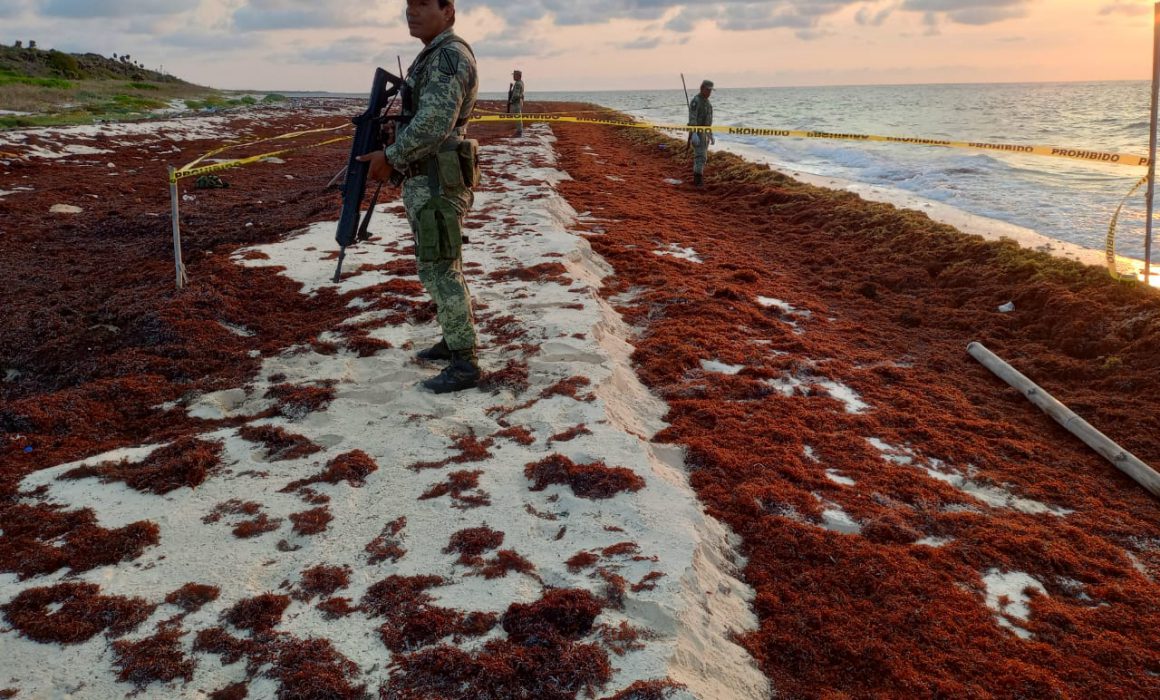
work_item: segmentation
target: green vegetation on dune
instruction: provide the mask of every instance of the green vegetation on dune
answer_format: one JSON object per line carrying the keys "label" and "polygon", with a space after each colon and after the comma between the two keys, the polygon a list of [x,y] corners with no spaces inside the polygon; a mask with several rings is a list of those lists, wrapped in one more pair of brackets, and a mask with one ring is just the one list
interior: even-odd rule
{"label": "green vegetation on dune", "polygon": [[261,99],[248,95],[233,99],[213,89],[192,84],[161,72],[148,69],[128,55],[110,58],[94,54],[67,54],[59,51],[0,45],[0,108],[19,114],[0,114],[0,129],[85,124],[100,120],[121,120],[148,117],[178,101],[191,110],[221,110],[259,104],[273,104],[285,101],[285,95],[270,94]]}

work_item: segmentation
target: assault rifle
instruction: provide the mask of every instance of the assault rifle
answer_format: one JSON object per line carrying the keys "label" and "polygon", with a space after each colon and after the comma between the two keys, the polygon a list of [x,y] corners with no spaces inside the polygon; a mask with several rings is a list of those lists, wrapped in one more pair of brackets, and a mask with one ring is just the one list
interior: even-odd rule
{"label": "assault rifle", "polygon": [[356,160],[359,156],[385,148],[384,129],[388,122],[397,122],[400,127],[406,120],[401,114],[389,114],[396,96],[408,89],[404,80],[378,67],[375,72],[367,110],[352,120],[356,127],[343,188],[343,205],[335,239],[340,246],[338,262],[333,281],[339,283],[347,246],[369,239],[368,227],[383,184],[379,182],[374,195],[360,225],[359,220],[366,189],[370,164]]}

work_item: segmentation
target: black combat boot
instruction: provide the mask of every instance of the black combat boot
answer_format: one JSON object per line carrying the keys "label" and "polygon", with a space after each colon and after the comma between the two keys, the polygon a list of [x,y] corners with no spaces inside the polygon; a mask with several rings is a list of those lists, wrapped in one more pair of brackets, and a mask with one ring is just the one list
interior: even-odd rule
{"label": "black combat boot", "polygon": [[435,345],[416,353],[416,358],[425,361],[444,361],[452,359],[452,354],[447,345],[445,340],[441,338]]}
{"label": "black combat boot", "polygon": [[459,391],[477,386],[480,376],[480,372],[474,350],[467,350],[463,351],[452,351],[450,364],[437,376],[422,382],[423,387],[437,394]]}
{"label": "black combat boot", "polygon": [[694,186],[699,187],[703,186],[704,183],[702,174],[699,173],[695,173],[693,182]]}

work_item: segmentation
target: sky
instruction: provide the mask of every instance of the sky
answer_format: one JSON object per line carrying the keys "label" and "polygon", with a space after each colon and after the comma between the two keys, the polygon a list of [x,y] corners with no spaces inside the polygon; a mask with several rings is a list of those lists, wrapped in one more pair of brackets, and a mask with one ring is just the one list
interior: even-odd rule
{"label": "sky", "polygon": [[[512,68],[522,69],[530,98],[538,91],[594,91],[680,88],[680,72],[693,83],[710,76],[719,88],[821,85],[1067,81],[1149,79],[1152,68],[1152,0],[466,0],[457,0],[457,32],[472,44],[479,60],[482,92],[506,92]],[[39,47],[78,53],[121,54],[194,83],[225,89],[326,91],[360,93],[368,91],[375,64],[397,71],[398,56],[405,67],[422,46],[409,36],[403,18],[405,0],[0,0],[0,42],[37,40]]]}

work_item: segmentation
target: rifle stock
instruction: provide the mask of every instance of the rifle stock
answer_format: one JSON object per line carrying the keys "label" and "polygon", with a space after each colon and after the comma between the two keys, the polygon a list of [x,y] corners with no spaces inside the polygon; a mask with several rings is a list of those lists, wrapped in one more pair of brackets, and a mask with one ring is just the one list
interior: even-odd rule
{"label": "rifle stock", "polygon": [[343,187],[343,204],[336,234],[336,241],[340,247],[338,263],[334,278],[335,283],[339,283],[346,248],[367,237],[367,228],[376,203],[372,202],[360,227],[360,214],[365,197],[370,164],[356,160],[360,156],[383,148],[383,125],[389,119],[399,119],[399,116],[387,116],[392,100],[404,87],[403,79],[377,67],[375,72],[367,110],[362,114],[351,119],[356,128]]}

